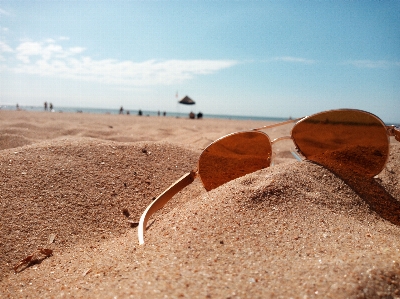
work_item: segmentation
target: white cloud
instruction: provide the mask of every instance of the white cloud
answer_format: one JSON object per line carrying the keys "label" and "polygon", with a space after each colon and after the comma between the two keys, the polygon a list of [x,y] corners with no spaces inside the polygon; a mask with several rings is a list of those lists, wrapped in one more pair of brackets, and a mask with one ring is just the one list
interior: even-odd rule
{"label": "white cloud", "polygon": [[12,53],[13,51],[13,49],[7,44],[1,41],[0,42],[0,61],[6,61],[6,60],[3,55],[3,53]]}
{"label": "white cloud", "polygon": [[10,46],[5,43],[1,41],[0,42],[0,52],[7,52],[12,53],[13,51],[13,50]]}
{"label": "white cloud", "polygon": [[184,81],[192,79],[197,75],[204,75],[211,74],[223,69],[231,67],[239,62],[232,60],[167,60],[163,61],[151,60],[140,62],[128,61],[119,61],[114,59],[94,60],[90,57],[81,55],[86,49],[82,47],[72,47],[65,49],[54,40],[49,39],[43,42],[23,41],[16,49],[16,58],[21,62],[18,66],[13,68],[14,72],[21,73],[55,77],[69,79],[99,82],[106,84],[117,84],[138,86],[155,85],[167,85],[180,83]]}
{"label": "white cloud", "polygon": [[385,68],[396,67],[400,66],[400,62],[395,62],[384,60],[352,60],[344,62],[344,64],[347,64],[355,66],[361,68]]}
{"label": "white cloud", "polygon": [[69,47],[69,52],[72,54],[78,54],[84,51],[86,49],[82,47],[71,47],[70,49]]}
{"label": "white cloud", "polygon": [[62,46],[55,44],[55,40],[47,39],[44,43],[40,42],[36,42],[26,41],[22,42],[16,49],[17,54],[16,57],[19,60],[25,63],[29,64],[32,58],[37,57],[43,60],[49,60],[53,58],[64,58],[78,54],[84,51],[85,49],[81,47],[73,47],[66,50],[63,49]]}
{"label": "white cloud", "polygon": [[0,15],[12,15],[7,11],[5,10],[0,8]]}
{"label": "white cloud", "polygon": [[49,38],[44,40],[46,41],[44,42],[49,43],[54,43],[57,41],[51,38]]}
{"label": "white cloud", "polygon": [[298,63],[309,64],[313,64],[317,62],[314,60],[298,57],[287,56],[283,56],[281,57],[276,57],[272,59],[275,61],[280,61],[292,63]]}
{"label": "white cloud", "polygon": [[37,56],[41,55],[42,51],[42,46],[40,43],[36,42],[22,42],[16,49],[17,54],[16,57],[21,61],[25,63],[29,63],[30,61],[30,57],[33,56]]}

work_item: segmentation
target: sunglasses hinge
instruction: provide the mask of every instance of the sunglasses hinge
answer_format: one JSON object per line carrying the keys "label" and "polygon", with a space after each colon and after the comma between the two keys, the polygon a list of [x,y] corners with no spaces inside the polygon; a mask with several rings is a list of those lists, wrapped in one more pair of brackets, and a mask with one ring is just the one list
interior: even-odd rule
{"label": "sunglasses hinge", "polygon": [[198,169],[196,169],[191,171],[190,172],[190,176],[193,181],[198,175]]}
{"label": "sunglasses hinge", "polygon": [[389,125],[391,126],[386,126],[386,128],[388,136],[394,136],[396,140],[400,142],[400,129],[393,125]]}
{"label": "sunglasses hinge", "polygon": [[389,125],[391,126],[386,126],[386,129],[389,136],[395,136],[395,126],[393,125]]}

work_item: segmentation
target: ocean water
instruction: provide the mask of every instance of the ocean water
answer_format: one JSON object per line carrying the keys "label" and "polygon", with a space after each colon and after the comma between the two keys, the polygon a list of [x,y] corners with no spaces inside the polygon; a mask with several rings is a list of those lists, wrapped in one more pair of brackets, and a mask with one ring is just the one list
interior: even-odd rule
{"label": "ocean water", "polygon": [[[266,117],[254,116],[226,115],[212,114],[203,113],[203,118],[229,119],[238,120],[251,120],[262,121],[279,122],[284,121],[290,119],[289,117],[285,118],[279,117],[264,116]],[[56,107],[54,112],[79,113],[109,114],[119,114],[119,109],[93,108],[71,107]],[[20,106],[19,108],[22,110],[31,111],[44,111],[44,106]],[[170,112],[166,111],[166,116],[169,117],[188,118],[188,113],[174,112]],[[151,111],[143,110],[142,112],[144,116],[158,116],[158,111]],[[16,106],[10,105],[0,105],[0,110],[16,110]],[[129,110],[130,115],[138,115],[138,110]],[[386,125],[394,125],[400,128],[400,123],[389,123]],[[160,115],[163,116],[163,111],[160,111]],[[126,114],[128,110],[124,110],[124,114]]]}
{"label": "ocean water", "polygon": [[[72,107],[55,107],[54,112],[79,113],[108,114],[119,114],[119,109],[92,108]],[[227,115],[209,114],[203,113],[203,118],[229,119],[240,120],[251,120],[270,121],[277,122],[284,121],[290,118],[270,117],[249,116]],[[174,112],[170,112],[166,111],[166,116],[169,117],[188,118],[188,113]],[[44,111],[44,107],[32,106],[20,106],[19,109],[29,111]],[[152,111],[142,110],[143,116],[158,116],[158,111]],[[16,106],[6,105],[0,105],[0,110],[17,110]],[[138,110],[129,110],[130,115],[138,115]],[[127,114],[127,110],[124,110],[123,114]],[[160,111],[160,115],[163,116],[163,111]]]}

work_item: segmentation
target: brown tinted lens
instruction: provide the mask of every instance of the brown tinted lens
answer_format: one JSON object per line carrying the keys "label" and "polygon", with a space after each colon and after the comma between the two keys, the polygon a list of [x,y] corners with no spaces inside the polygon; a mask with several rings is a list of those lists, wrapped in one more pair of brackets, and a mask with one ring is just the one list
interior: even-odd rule
{"label": "brown tinted lens", "polygon": [[199,159],[198,171],[204,186],[207,191],[214,189],[227,182],[247,174],[269,166],[272,152],[271,147],[271,143],[268,136],[261,132],[245,132],[237,133],[221,138],[210,145],[204,150]]}
{"label": "brown tinted lens", "polygon": [[341,175],[350,174],[356,174],[371,177],[381,172],[387,160],[389,149],[389,140],[387,136],[386,129],[382,122],[375,116],[366,112],[355,110],[337,110],[320,113],[307,118],[296,124],[292,131],[292,136],[294,141],[299,149],[307,159],[316,162]]}

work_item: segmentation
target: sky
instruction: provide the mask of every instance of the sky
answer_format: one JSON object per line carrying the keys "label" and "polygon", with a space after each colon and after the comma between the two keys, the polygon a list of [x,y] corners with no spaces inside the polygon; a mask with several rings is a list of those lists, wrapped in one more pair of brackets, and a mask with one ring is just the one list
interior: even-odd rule
{"label": "sky", "polygon": [[[193,1],[188,0],[162,1],[88,1],[0,0],[0,105],[42,106],[45,101],[53,103],[54,107],[104,108],[133,110],[183,112],[193,110],[205,114],[216,114],[273,117],[299,117],[330,109],[353,108],[365,110],[375,114],[386,122],[400,123],[400,1],[343,1],[339,0],[269,1]],[[187,94],[197,105],[187,107],[176,103]]]}

